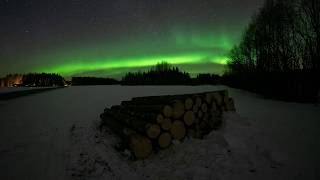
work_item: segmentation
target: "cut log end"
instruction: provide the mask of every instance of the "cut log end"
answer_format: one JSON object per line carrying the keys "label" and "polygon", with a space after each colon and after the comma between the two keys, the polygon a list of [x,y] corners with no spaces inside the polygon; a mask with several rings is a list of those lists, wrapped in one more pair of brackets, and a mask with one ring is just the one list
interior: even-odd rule
{"label": "cut log end", "polygon": [[187,110],[191,110],[193,106],[193,102],[192,98],[187,98],[185,101],[185,109]]}
{"label": "cut log end", "polygon": [[187,126],[191,126],[194,122],[195,118],[193,111],[187,111],[184,115],[184,121]]}
{"label": "cut log end", "polygon": [[171,119],[167,118],[165,118],[161,124],[162,129],[165,130],[170,130],[172,126],[172,122]]}
{"label": "cut log end", "polygon": [[170,134],[171,133],[165,132],[161,134],[158,139],[158,143],[161,148],[167,148],[171,143],[172,138]]}
{"label": "cut log end", "polygon": [[196,96],[196,99],[195,106],[200,107],[202,103],[202,98],[198,96],[197,98]]}
{"label": "cut log end", "polygon": [[201,108],[202,112],[206,113],[208,109],[208,107],[206,103],[203,103],[201,106]]}
{"label": "cut log end", "polygon": [[178,119],[182,117],[184,113],[184,109],[185,109],[184,103],[180,102],[182,101],[176,100],[173,105],[173,115],[174,119]]}
{"label": "cut log end", "polygon": [[160,134],[161,130],[159,125],[155,124],[148,124],[147,127],[147,134],[149,138],[153,139],[157,138]]}
{"label": "cut log end", "polygon": [[163,112],[164,116],[167,117],[171,117],[173,114],[173,110],[171,106],[170,105],[166,105],[165,107],[164,105]]}
{"label": "cut log end", "polygon": [[197,114],[197,116],[200,120],[201,118],[202,120],[203,114],[202,110],[199,110]]}
{"label": "cut log end", "polygon": [[149,138],[136,134],[130,136],[130,148],[133,152],[136,158],[141,159],[147,158],[151,153],[152,151],[152,144]]}
{"label": "cut log end", "polygon": [[157,120],[157,123],[161,124],[163,122],[164,118],[162,114],[158,114],[157,117],[156,122]]}
{"label": "cut log end", "polygon": [[172,135],[173,138],[179,140],[183,139],[185,137],[186,133],[186,129],[184,123],[179,120],[177,120],[173,122],[172,127],[170,131]]}
{"label": "cut log end", "polygon": [[212,100],[213,96],[212,98],[212,93],[208,93],[205,95],[205,99],[206,103],[211,104]]}

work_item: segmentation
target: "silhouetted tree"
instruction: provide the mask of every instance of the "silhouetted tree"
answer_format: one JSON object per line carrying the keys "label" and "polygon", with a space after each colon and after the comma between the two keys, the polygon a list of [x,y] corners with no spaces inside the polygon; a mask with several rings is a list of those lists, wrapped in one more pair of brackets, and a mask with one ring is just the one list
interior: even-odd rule
{"label": "silhouetted tree", "polygon": [[232,49],[229,54],[230,60],[228,64],[229,69],[224,76],[224,82],[235,86],[263,93],[272,96],[277,96],[284,99],[295,99],[300,100],[315,99],[319,89],[319,78],[317,78],[320,74],[319,64],[320,60],[319,52],[320,42],[319,38],[320,32],[320,0],[266,0],[263,6],[258,13],[253,16],[250,23],[243,34],[241,42]]}

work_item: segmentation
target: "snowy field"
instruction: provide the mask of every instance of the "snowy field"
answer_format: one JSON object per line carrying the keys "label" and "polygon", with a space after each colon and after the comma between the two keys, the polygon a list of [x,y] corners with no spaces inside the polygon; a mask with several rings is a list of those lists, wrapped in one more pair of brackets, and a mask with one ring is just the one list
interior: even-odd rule
{"label": "snowy field", "polygon": [[[30,179],[34,180],[95,179],[216,179],[220,180],[227,179],[288,179],[292,180],[299,179],[318,180],[320,176],[320,109],[319,105],[291,103],[264,99],[254,94],[243,91],[220,86],[89,86],[85,87],[70,87],[6,101],[0,101],[0,180]],[[128,100],[132,97],[139,96],[191,93],[223,89],[229,89],[229,93],[235,100],[237,113],[225,113],[225,125],[221,130],[210,133],[204,140],[186,139],[182,143],[177,142],[170,148],[153,155],[149,159],[142,161],[129,161],[126,154],[119,154],[113,147],[117,140],[112,134],[97,131],[100,113],[107,107],[118,104],[123,100]]]}
{"label": "snowy field", "polygon": [[32,90],[37,89],[41,89],[50,88],[48,87],[0,87],[0,94],[3,93],[7,93],[21,91]]}

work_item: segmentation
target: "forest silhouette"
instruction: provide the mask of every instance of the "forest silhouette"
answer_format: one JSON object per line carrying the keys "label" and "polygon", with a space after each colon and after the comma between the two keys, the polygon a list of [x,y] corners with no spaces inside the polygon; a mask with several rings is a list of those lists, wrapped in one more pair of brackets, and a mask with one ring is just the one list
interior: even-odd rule
{"label": "forest silhouette", "polygon": [[315,101],[319,92],[320,80],[320,20],[319,16],[320,8],[320,0],[266,0],[263,6],[258,13],[253,16],[242,37],[241,42],[230,51],[228,66],[228,71],[223,75],[224,83],[230,86],[261,93],[268,97],[276,97],[284,100],[305,101]]}

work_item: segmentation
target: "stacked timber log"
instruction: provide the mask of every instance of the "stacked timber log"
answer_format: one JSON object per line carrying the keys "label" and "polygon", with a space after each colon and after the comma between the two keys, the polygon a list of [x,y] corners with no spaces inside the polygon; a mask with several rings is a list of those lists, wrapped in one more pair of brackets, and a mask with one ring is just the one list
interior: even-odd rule
{"label": "stacked timber log", "polygon": [[228,96],[228,92],[224,90],[220,91],[192,94],[159,96],[139,97],[132,98],[130,101],[124,101],[119,105],[114,106],[105,109],[101,116],[103,124],[116,133],[121,138],[124,145],[131,150],[135,157],[139,159],[148,157],[151,153],[162,149],[167,148],[171,145],[173,140],[182,140],[187,136],[194,138],[202,138],[214,129],[218,129],[222,123],[222,116],[224,111],[235,111],[234,100]]}

